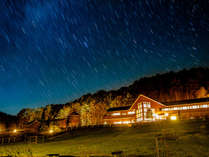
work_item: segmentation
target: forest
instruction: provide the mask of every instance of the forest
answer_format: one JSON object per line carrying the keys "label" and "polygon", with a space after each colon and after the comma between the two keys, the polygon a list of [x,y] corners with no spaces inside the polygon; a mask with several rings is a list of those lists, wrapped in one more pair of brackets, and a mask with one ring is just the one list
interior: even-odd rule
{"label": "forest", "polygon": [[[98,125],[102,123],[103,117],[106,113],[106,110],[113,107],[125,106],[129,106],[132,104],[139,94],[143,94],[160,102],[168,102],[189,99],[198,98],[209,97],[209,68],[193,68],[188,70],[186,69],[176,72],[171,71],[171,72],[161,74],[157,74],[151,77],[145,77],[135,81],[130,86],[124,87],[119,88],[121,89],[108,91],[101,90],[93,94],[89,93],[71,102],[64,104],[51,104],[41,108],[34,108],[23,109],[16,115],[16,122],[18,126],[24,128],[25,125],[32,124],[35,122],[38,123],[38,127],[40,130],[44,130],[50,127],[55,124],[54,121],[66,119],[73,113],[78,113],[80,116],[80,126]],[[5,123],[4,126],[8,127],[10,125]],[[0,114],[0,119],[4,114]],[[11,122],[14,122],[13,117]],[[53,127],[59,127],[58,125]]]}

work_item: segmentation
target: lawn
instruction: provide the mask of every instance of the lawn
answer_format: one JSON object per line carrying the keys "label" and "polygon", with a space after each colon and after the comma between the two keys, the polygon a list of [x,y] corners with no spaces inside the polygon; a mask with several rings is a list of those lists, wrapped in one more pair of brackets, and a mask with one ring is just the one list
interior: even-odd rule
{"label": "lawn", "polygon": [[205,157],[209,156],[209,124],[208,120],[191,120],[189,121],[168,121],[151,123],[142,125],[138,125],[130,127],[120,127],[92,128],[84,128],[72,131],[72,132],[63,134],[56,137],[45,143],[39,144],[16,144],[4,146],[0,146],[0,155],[4,155],[11,154],[9,155],[17,154],[17,156],[36,156],[40,157],[50,153],[56,153],[64,155],[77,155],[84,156],[88,154],[97,154],[101,155],[106,154],[111,154],[111,152],[119,151],[123,151],[125,155],[147,155],[154,156],[156,152],[156,138],[159,146],[160,155],[165,154],[170,157],[171,156],[177,156],[181,157],[185,156],[190,157],[194,157],[198,156]]}

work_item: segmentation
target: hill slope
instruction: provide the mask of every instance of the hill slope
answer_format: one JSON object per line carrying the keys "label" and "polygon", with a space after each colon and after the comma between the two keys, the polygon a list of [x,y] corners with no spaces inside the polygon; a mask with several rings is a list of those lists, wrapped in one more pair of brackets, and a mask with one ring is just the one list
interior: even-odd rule
{"label": "hill slope", "polygon": [[44,108],[32,109],[25,109],[21,111],[18,115],[20,122],[28,122],[39,121],[42,128],[50,127],[51,121],[58,119],[64,119],[68,117],[71,113],[76,112],[80,114],[82,126],[100,124],[107,109],[111,107],[126,106],[132,104],[139,94],[143,94],[161,102],[164,102],[180,100],[197,98],[204,97],[208,97],[209,85],[209,68],[195,68],[188,70],[184,70],[177,72],[171,72],[163,74],[158,74],[154,76],[142,78],[136,81],[131,85],[127,87],[123,87],[118,90],[112,91],[105,91],[101,90],[94,94],[87,94],[72,102],[60,105],[48,105]]}
{"label": "hill slope", "polygon": [[162,139],[159,142],[160,156],[165,156],[165,152],[170,157],[178,156],[181,157],[186,157],[209,156],[208,147],[209,142],[208,129],[208,120],[202,121],[191,121],[164,121],[160,123],[150,123],[146,125],[140,126],[131,127],[103,128],[89,128],[74,130],[71,132],[66,133],[55,138],[49,139],[49,142],[45,143],[35,144],[25,144],[2,146],[0,148],[0,155],[8,155],[31,156],[31,155],[40,157],[45,156],[52,153],[64,155],[86,156],[90,156],[90,154],[98,154],[93,156],[106,156],[111,155],[111,152],[122,151],[127,155],[132,155],[151,156],[155,157],[156,148],[155,143],[156,137],[163,137],[164,141]]}

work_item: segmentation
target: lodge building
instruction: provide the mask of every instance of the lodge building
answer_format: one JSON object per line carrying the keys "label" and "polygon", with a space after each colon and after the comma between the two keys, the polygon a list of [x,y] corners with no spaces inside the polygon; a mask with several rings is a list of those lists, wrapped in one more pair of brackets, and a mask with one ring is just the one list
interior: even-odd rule
{"label": "lodge building", "polygon": [[202,118],[209,117],[209,98],[194,99],[188,100],[180,101],[165,103],[161,103],[143,95],[139,95],[135,102],[130,106],[119,107],[115,108],[111,108],[107,110],[107,114],[104,117],[104,124],[107,125],[129,124],[133,123],[144,122],[149,122],[159,120],[164,120],[169,119],[173,120],[178,119],[187,119]]}

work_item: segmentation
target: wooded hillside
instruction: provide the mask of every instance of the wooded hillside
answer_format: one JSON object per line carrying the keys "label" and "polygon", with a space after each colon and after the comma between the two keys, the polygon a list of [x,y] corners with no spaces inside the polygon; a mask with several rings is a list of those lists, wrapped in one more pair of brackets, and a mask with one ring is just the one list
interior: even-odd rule
{"label": "wooded hillside", "polygon": [[189,70],[184,70],[177,72],[171,72],[162,74],[158,74],[154,76],[150,77],[145,77],[140,79],[136,81],[131,85],[127,87],[123,87],[117,90],[107,91],[102,90],[97,92],[93,94],[87,94],[75,100],[75,101],[64,104],[48,105],[44,108],[32,109],[24,109],[17,115],[20,123],[23,127],[25,123],[31,123],[35,121],[40,123],[41,129],[49,128],[53,120],[62,119],[68,118],[71,113],[79,113],[81,120],[81,126],[100,124],[105,113],[108,108],[113,107],[123,106],[127,106],[132,104],[139,94],[143,94],[161,102],[164,102],[180,100],[196,98],[209,97],[209,68],[194,68]]}

